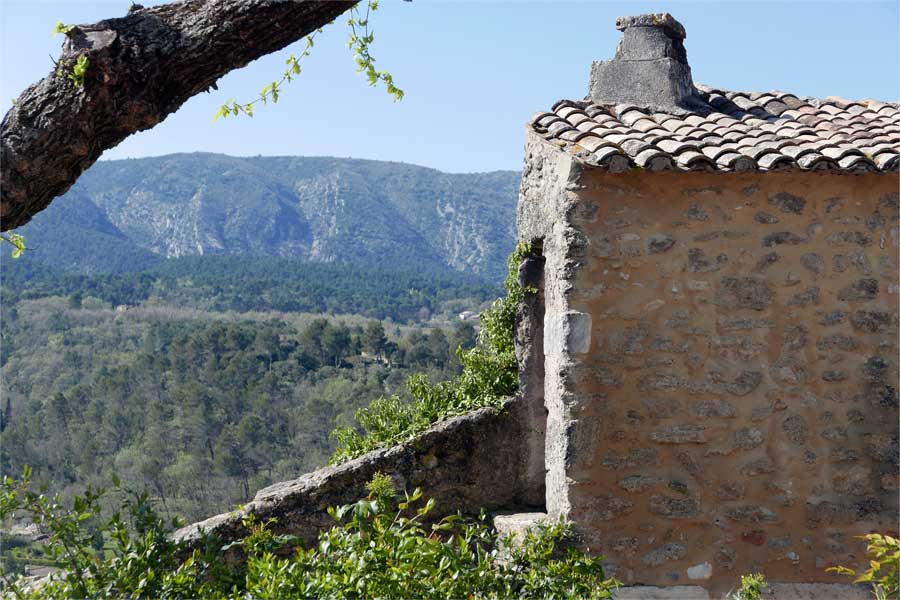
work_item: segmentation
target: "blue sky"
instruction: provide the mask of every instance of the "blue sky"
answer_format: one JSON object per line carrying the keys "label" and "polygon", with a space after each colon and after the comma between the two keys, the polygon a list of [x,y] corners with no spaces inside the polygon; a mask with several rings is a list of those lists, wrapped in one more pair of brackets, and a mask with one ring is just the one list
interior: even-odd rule
{"label": "blue sky", "polygon": [[[278,104],[262,107],[254,117],[212,122],[218,106],[229,99],[252,100],[266,83],[279,76],[293,47],[260,60],[220,80],[218,92],[197,96],[155,129],[135,135],[105,154],[104,158],[138,157],[176,152],[207,151],[239,155],[328,155],[409,162],[455,172],[521,168],[525,123],[534,112],[547,109],[558,99],[584,97],[591,60],[612,58],[620,35],[614,26],[616,16],[668,10],[687,27],[686,44],[695,82],[749,92],[779,89],[803,95],[895,100],[900,96],[899,25],[898,0],[879,2],[614,2],[384,0],[373,19],[376,40],[373,51],[380,67],[391,71],[407,98],[397,104],[381,89],[369,88],[357,72],[346,44],[347,28],[343,17],[321,34],[299,80],[286,89]],[[20,91],[49,72],[62,40],[50,33],[56,22],[85,23],[126,14],[130,0],[79,1],[0,0],[0,102],[7,107]]]}

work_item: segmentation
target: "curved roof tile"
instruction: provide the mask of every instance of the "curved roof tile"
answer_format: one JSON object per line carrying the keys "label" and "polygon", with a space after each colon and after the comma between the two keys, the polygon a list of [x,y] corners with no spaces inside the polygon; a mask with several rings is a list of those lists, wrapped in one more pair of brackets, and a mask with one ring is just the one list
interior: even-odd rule
{"label": "curved roof tile", "polygon": [[832,96],[824,99],[802,97],[779,91],[760,93],[737,92],[700,86],[700,95],[707,107],[691,111],[661,112],[629,104],[605,105],[567,100],[558,101],[549,112],[536,112],[530,123],[532,130],[586,162],[617,172],[636,167],[650,171],[667,170],[763,171],[791,169],[854,173],[875,171],[894,172],[900,170],[900,105],[868,99],[857,101]]}

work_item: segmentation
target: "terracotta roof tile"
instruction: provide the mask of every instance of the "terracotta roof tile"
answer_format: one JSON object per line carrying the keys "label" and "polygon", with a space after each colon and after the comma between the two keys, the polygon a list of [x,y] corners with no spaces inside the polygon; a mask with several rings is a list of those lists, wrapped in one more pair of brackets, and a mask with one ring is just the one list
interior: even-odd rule
{"label": "terracotta roof tile", "polygon": [[658,124],[650,119],[645,117],[640,119],[633,124],[633,128],[645,133],[657,128]]}
{"label": "terracotta roof tile", "polygon": [[838,163],[842,169],[856,172],[863,171],[873,171],[877,170],[875,163],[871,160],[864,156],[853,155],[845,157],[839,160]]}
{"label": "terracotta roof tile", "polygon": [[716,161],[721,168],[726,168],[730,170],[739,172],[756,170],[758,166],[756,161],[737,153],[727,153],[727,154],[720,156]]}
{"label": "terracotta roof tile", "polygon": [[692,150],[686,150],[676,155],[675,158],[677,164],[688,170],[715,170],[715,163],[699,152]]}
{"label": "terracotta roof tile", "polygon": [[775,170],[789,167],[796,163],[790,158],[776,152],[767,152],[760,157],[757,161],[760,167],[764,170]]}
{"label": "terracotta roof tile", "polygon": [[594,153],[594,156],[598,164],[605,167],[612,172],[621,172],[629,169],[629,160],[623,153],[614,147],[605,147]]}
{"label": "terracotta roof tile", "polygon": [[893,170],[897,170],[900,159],[900,154],[893,152],[886,152],[878,154],[874,158],[874,162],[879,169],[884,171]]}
{"label": "terracotta roof tile", "polygon": [[858,156],[864,156],[860,150],[851,146],[843,145],[840,146],[836,145],[820,148],[821,153],[828,157],[838,161],[844,157],[853,155]]}
{"label": "terracotta roof tile", "polygon": [[736,156],[740,156],[740,154],[732,152],[720,146],[714,146],[710,145],[703,148],[701,150],[702,153],[712,160],[719,162],[718,161],[719,157],[726,154],[736,154]]}
{"label": "terracotta roof tile", "polygon": [[652,171],[667,170],[672,168],[672,163],[670,155],[660,149],[653,147],[649,147],[642,151],[635,156],[634,161],[638,166]]}
{"label": "terracotta roof tile", "polygon": [[700,87],[700,95],[707,105],[692,111],[659,112],[630,104],[605,105],[565,100],[556,103],[550,112],[539,112],[533,116],[530,125],[535,132],[575,155],[579,160],[617,172],[637,167],[649,170],[706,170],[727,171],[799,169],[843,172],[900,171],[900,105],[868,99],[857,101],[831,96],[825,99],[803,98],[781,91],[744,93]]}

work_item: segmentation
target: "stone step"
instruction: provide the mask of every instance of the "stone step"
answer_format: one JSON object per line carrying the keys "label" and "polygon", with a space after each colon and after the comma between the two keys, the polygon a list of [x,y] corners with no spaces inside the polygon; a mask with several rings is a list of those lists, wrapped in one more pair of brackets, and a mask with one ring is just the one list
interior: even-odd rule
{"label": "stone step", "polygon": [[493,517],[493,524],[500,537],[509,536],[516,540],[521,540],[527,531],[540,523],[546,523],[550,522],[547,514],[539,512],[530,512],[526,513],[516,513],[498,514]]}

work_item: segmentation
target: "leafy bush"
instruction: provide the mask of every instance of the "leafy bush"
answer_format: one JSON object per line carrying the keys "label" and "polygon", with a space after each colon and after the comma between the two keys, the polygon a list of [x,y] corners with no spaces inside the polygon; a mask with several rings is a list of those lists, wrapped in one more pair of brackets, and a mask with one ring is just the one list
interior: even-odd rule
{"label": "leafy bush", "polygon": [[[57,502],[29,490],[27,478],[19,482],[5,478],[0,503],[0,517],[6,519],[15,511],[29,511],[35,521],[50,530],[52,554],[63,571],[30,588],[22,580],[6,581],[6,591],[19,598],[122,597],[172,598],[176,597],[280,599],[320,597],[335,598],[387,598],[410,597],[447,598],[610,598],[618,582],[604,577],[600,557],[589,557],[574,549],[560,550],[568,531],[566,524],[544,525],[516,544],[500,539],[483,521],[465,522],[458,514],[427,525],[423,523],[434,506],[434,500],[423,501],[421,491],[397,495],[389,478],[379,474],[369,485],[370,495],[354,504],[329,509],[337,524],[321,535],[316,548],[299,548],[291,555],[284,555],[299,543],[292,535],[274,535],[269,523],[249,522],[250,535],[226,547],[207,542],[204,550],[187,551],[169,539],[170,530],[142,495],[127,503],[128,519],[116,515],[98,523],[100,493],[90,493],[76,500],[74,511],[63,509]],[[240,545],[247,561],[226,568],[221,552]]]}
{"label": "leafy bush", "polygon": [[44,546],[47,558],[61,570],[46,581],[28,586],[22,579],[13,579],[6,570],[2,573],[6,596],[22,598],[82,598],[124,596],[144,597],[197,596],[198,589],[176,557],[177,545],[168,537],[178,522],[165,523],[153,509],[146,494],[125,494],[120,506],[125,512],[117,511],[107,518],[102,518],[100,501],[105,492],[88,489],[84,496],[75,496],[72,508],[65,508],[58,497],[51,498],[30,489],[30,469],[26,468],[23,479],[18,482],[5,476],[0,494],[0,521],[5,523],[16,514],[27,513],[33,522],[50,533],[48,543]]}
{"label": "leafy bush", "polygon": [[741,587],[735,592],[729,593],[725,600],[760,600],[762,597],[762,593],[768,586],[763,573],[755,573],[741,576]]}
{"label": "leafy bush", "polygon": [[398,396],[377,399],[357,412],[356,417],[359,427],[345,427],[334,430],[332,434],[338,445],[330,463],[337,464],[378,448],[398,444],[423,431],[438,421],[484,407],[500,407],[504,399],[515,393],[519,384],[514,346],[515,317],[518,304],[529,291],[520,286],[517,275],[519,264],[531,251],[530,245],[520,244],[508,259],[509,274],[506,281],[507,297],[496,300],[490,309],[482,314],[478,345],[470,350],[457,351],[463,370],[459,376],[449,381],[433,383],[424,375],[412,375],[407,382],[407,388],[413,399],[412,403],[405,402]]}
{"label": "leafy bush", "polygon": [[[873,585],[873,591],[877,600],[900,599],[900,540],[887,535],[877,534],[869,534],[859,538],[867,541],[867,551],[869,558],[869,568],[855,579],[855,583],[869,583]],[[856,570],[841,566],[828,568],[827,571],[852,576],[857,576]]]}

